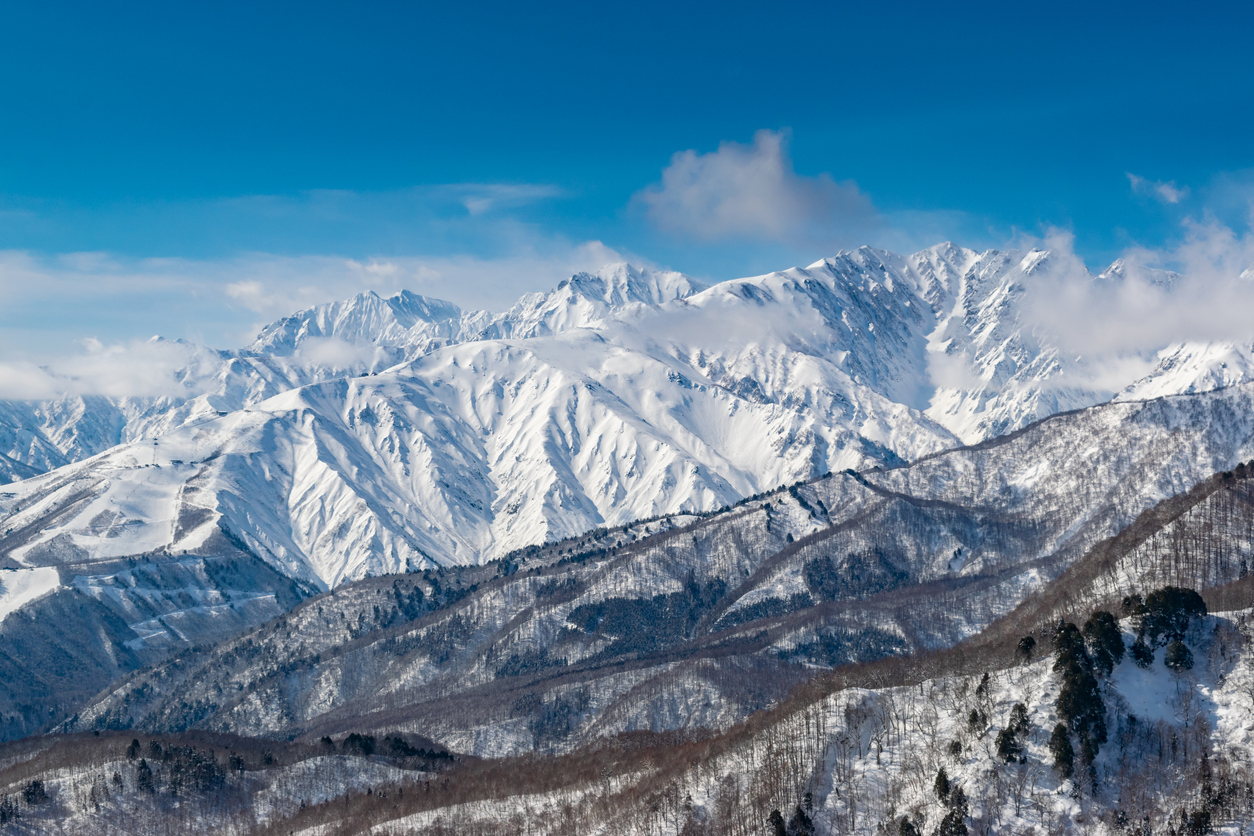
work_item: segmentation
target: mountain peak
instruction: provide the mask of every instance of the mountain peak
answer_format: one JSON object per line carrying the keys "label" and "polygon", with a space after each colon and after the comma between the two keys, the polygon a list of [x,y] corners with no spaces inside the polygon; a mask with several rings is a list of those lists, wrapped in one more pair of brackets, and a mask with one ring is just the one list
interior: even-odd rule
{"label": "mountain peak", "polygon": [[619,308],[635,303],[656,305],[690,296],[705,289],[705,285],[679,272],[654,270],[650,268],[638,268],[626,262],[617,262],[605,265],[594,273],[580,272],[559,284],[555,291],[561,291],[567,288],[588,299],[603,303],[612,308]]}
{"label": "mountain peak", "polygon": [[284,356],[293,354],[304,343],[312,339],[335,339],[357,346],[409,346],[418,342],[425,343],[435,336],[449,337],[460,328],[463,312],[456,304],[404,290],[386,298],[370,288],[347,299],[318,305],[292,314],[265,327],[249,349],[253,352]]}

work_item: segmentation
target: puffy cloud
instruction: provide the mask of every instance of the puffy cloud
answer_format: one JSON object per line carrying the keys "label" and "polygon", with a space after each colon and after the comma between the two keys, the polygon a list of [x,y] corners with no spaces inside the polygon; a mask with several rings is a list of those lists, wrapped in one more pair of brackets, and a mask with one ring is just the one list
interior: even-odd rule
{"label": "puffy cloud", "polygon": [[1254,333],[1254,270],[1254,233],[1240,234],[1219,222],[1186,220],[1183,242],[1169,249],[1128,249],[1116,268],[1100,278],[1093,277],[1074,251],[1071,235],[1053,232],[1042,242],[1050,251],[1051,266],[1027,286],[1024,306],[1029,324],[1070,352],[1111,364],[1116,357],[1152,353],[1179,341],[1249,340]]}
{"label": "puffy cloud", "polygon": [[883,223],[868,197],[851,182],[838,183],[825,173],[812,178],[796,174],[787,149],[788,132],[758,131],[751,145],[723,142],[715,152],[700,154],[691,149],[674,154],[659,183],[634,196],[652,223],[664,232],[708,241],[737,237],[792,243],[854,239]]}
{"label": "puffy cloud", "polygon": [[1160,202],[1168,204],[1177,204],[1190,195],[1189,187],[1178,187],[1174,181],[1165,182],[1148,180],[1129,171],[1126,175],[1129,180],[1132,190],[1136,194],[1150,197]]}

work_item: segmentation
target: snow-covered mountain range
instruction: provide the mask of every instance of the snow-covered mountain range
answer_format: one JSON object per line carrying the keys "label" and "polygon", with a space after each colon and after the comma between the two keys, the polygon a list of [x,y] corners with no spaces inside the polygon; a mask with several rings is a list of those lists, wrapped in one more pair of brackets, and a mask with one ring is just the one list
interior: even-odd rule
{"label": "snow-covered mountain range", "polygon": [[[267,326],[249,349],[227,352],[178,343],[189,359],[177,376],[178,396],[145,399],[66,396],[56,401],[2,403],[0,476],[15,480],[0,503],[0,524],[28,534],[6,541],[8,559],[22,566],[163,551],[203,553],[222,529],[285,574],[323,588],[357,577],[421,565],[480,562],[516,548],[646,517],[717,508],[757,492],[831,471],[895,464],[1008,432],[1050,414],[1104,401],[1200,391],[1251,379],[1250,348],[1232,345],[1176,345],[1164,349],[1154,373],[1119,390],[1092,388],[1082,358],[1068,357],[1026,323],[1020,306],[1026,287],[1057,269],[1048,251],[978,253],[945,243],[906,257],[864,247],[808,266],[706,287],[684,275],[617,265],[575,276],[496,315],[404,292],[385,299],[373,293],[303,311]],[[1121,281],[1118,263],[1094,281]]]}

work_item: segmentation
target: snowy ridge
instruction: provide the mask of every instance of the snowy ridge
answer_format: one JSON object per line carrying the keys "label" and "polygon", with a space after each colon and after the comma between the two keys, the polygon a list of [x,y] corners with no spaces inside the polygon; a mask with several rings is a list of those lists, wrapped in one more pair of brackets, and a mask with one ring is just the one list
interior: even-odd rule
{"label": "snowy ridge", "polygon": [[[834,407],[833,429],[855,429],[868,393],[917,411],[967,444],[1008,432],[1050,414],[1103,402],[1120,391],[1093,388],[1094,371],[1082,359],[1063,356],[1046,338],[1025,327],[1019,306],[1026,287],[1072,265],[1056,263],[1048,251],[978,253],[945,243],[905,257],[866,247],[799,268],[707,287],[681,274],[615,264],[565,280],[550,292],[528,294],[502,314],[468,310],[406,291],[384,298],[373,292],[301,311],[267,326],[247,351],[217,351],[180,342],[162,341],[185,358],[167,396],[139,398],[65,396],[42,402],[0,402],[0,454],[37,471],[47,471],[137,439],[157,437],[173,428],[251,406],[287,390],[325,380],[382,371],[448,346],[484,339],[531,339],[583,328],[618,334],[631,330],[649,336],[655,347],[743,397],[788,405],[825,400]],[[1251,346],[1217,345],[1164,348],[1154,372],[1141,381],[1127,381],[1122,397],[1134,399],[1205,390],[1249,380]],[[1095,281],[1126,281],[1127,267],[1118,261]],[[0,478],[10,481],[30,474],[10,466],[0,469]],[[1149,280],[1170,286],[1179,277],[1153,270]]]}
{"label": "snowy ridge", "polygon": [[317,339],[336,339],[353,346],[380,346],[424,352],[432,345],[457,341],[462,329],[463,313],[456,305],[405,291],[384,299],[372,290],[348,300],[322,305],[291,315],[265,327],[248,350],[258,354],[291,355],[305,342]]}
{"label": "snowy ridge", "polygon": [[606,266],[594,274],[580,273],[562,282],[551,292],[524,295],[509,311],[499,315],[479,334],[479,338],[527,338],[554,334],[575,328],[596,328],[604,326],[610,318],[638,315],[649,309],[689,297],[705,289],[706,285],[680,273],[639,269],[624,262]]}
{"label": "snowy ridge", "polygon": [[1181,392],[1203,392],[1254,381],[1254,341],[1239,344],[1218,342],[1206,343],[1188,342],[1170,346],[1159,352],[1156,365],[1151,373],[1129,385],[1116,397],[1121,400],[1146,400]]}

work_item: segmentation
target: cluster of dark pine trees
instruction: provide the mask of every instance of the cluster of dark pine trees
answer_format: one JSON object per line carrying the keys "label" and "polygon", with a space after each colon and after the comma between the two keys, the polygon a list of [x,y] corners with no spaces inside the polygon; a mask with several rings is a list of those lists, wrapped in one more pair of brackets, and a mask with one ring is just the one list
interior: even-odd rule
{"label": "cluster of dark pine trees", "polygon": [[[1053,670],[1061,674],[1062,684],[1056,706],[1061,722],[1054,728],[1049,745],[1055,768],[1062,778],[1073,778],[1078,769],[1095,793],[1097,788],[1097,776],[1093,764],[1101,746],[1107,740],[1106,709],[1099,686],[1099,679],[1108,677],[1124,657],[1126,649],[1118,621],[1112,613],[1098,610],[1092,614],[1081,629],[1071,622],[1061,622],[1054,634],[1055,661]],[[1152,592],[1145,598],[1134,594],[1125,598],[1122,607],[1126,615],[1133,616],[1138,635],[1130,651],[1135,663],[1144,668],[1153,664],[1155,648],[1166,646],[1164,665],[1174,671],[1192,668],[1192,655],[1184,641],[1189,625],[1197,618],[1206,615],[1206,605],[1195,590],[1169,586]],[[1010,740],[1005,751],[1013,757],[1018,754]]]}

